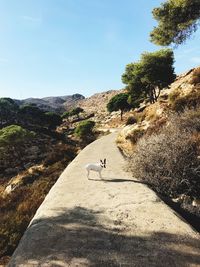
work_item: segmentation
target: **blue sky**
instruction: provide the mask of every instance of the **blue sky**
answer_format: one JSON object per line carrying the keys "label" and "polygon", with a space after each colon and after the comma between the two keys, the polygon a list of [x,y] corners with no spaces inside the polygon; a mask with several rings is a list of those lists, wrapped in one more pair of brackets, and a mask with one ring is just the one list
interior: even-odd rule
{"label": "blue sky", "polygon": [[[0,0],[0,97],[6,97],[19,98],[67,95],[75,93],[80,93],[86,96],[90,96],[94,93],[114,89],[122,89],[121,76],[124,71],[126,64],[136,61],[140,58],[140,54],[145,51],[154,51],[161,48],[149,42],[149,33],[156,24],[151,15],[151,10],[160,4],[163,0],[82,0]],[[176,60],[175,67],[177,74],[200,64],[200,30],[198,30],[186,44],[179,47],[174,51]]]}

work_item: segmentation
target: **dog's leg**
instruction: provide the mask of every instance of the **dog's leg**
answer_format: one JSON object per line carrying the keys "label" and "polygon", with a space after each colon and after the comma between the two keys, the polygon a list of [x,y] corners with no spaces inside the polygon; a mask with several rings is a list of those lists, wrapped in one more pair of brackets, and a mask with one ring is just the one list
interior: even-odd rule
{"label": "dog's leg", "polygon": [[102,180],[101,170],[99,173],[99,176]]}
{"label": "dog's leg", "polygon": [[87,171],[87,177],[89,180],[89,175],[90,171],[88,169]]}

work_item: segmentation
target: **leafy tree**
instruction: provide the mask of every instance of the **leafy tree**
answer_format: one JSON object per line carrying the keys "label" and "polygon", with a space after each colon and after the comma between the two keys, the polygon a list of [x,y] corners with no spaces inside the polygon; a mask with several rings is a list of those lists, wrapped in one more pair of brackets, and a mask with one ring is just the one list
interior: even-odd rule
{"label": "leafy tree", "polygon": [[82,108],[78,107],[73,109],[70,111],[70,116],[76,115],[79,119],[79,114],[84,111]]}
{"label": "leafy tree", "polygon": [[80,123],[79,124],[76,128],[75,130],[75,134],[79,137],[81,138],[88,137],[88,136],[93,134],[93,132],[92,131],[95,125],[95,122],[93,121],[87,120],[85,121],[84,121]]}
{"label": "leafy tree", "polygon": [[0,127],[5,126],[9,124],[11,124],[15,122],[17,117],[17,113],[19,108],[15,101],[10,98],[0,98]]}
{"label": "leafy tree", "polygon": [[131,107],[129,103],[128,102],[128,94],[124,93],[119,93],[121,94],[118,94],[111,98],[108,104],[107,103],[107,108],[109,112],[116,111],[120,110],[121,112],[121,121],[122,119],[123,113],[125,110],[129,110]]}
{"label": "leafy tree", "polygon": [[47,126],[49,129],[50,130],[54,129],[62,123],[62,119],[61,116],[53,112],[46,112],[45,115],[45,122],[47,125]]}
{"label": "leafy tree", "polygon": [[200,0],[168,0],[163,3],[158,8],[154,8],[152,12],[154,17],[158,22],[158,26],[153,28],[155,29],[150,33],[151,41],[156,44],[165,46],[173,43],[178,45],[184,42],[191,34],[197,30],[198,23],[200,18]]}
{"label": "leafy tree", "polygon": [[150,103],[154,103],[157,99],[162,88],[166,87],[174,81],[175,77],[173,65],[174,61],[174,57],[172,49],[163,49],[158,51],[149,53],[150,52],[146,52],[141,55],[141,58],[139,62],[128,64],[126,67],[125,72],[122,76],[123,83],[127,84],[127,88],[129,95],[129,103],[133,104],[137,100],[142,100],[145,98],[149,99]]}

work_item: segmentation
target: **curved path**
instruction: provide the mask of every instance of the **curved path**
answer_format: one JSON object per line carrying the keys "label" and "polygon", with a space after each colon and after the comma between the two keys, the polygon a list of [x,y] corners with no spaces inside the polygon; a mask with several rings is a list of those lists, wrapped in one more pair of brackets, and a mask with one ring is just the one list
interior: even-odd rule
{"label": "curved path", "polygon": [[[133,180],[130,173],[124,172],[125,161],[115,145],[116,132],[94,142],[86,147],[65,170],[40,207],[23,237],[10,262],[9,266],[83,266],[100,266],[104,267],[115,266],[125,267],[130,266],[151,266],[166,266],[173,267],[200,266],[200,242],[199,235],[157,197],[155,193],[144,185]],[[96,173],[91,174],[91,180],[86,179],[85,163],[95,162],[104,157],[107,157],[108,167],[102,172],[103,180],[99,179]]]}

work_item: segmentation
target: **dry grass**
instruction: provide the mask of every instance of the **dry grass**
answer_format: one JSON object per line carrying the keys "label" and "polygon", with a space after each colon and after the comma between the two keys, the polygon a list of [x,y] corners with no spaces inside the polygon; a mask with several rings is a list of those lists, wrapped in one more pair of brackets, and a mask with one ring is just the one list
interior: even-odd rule
{"label": "dry grass", "polygon": [[177,96],[177,98],[171,98],[174,99],[170,101],[171,106],[172,110],[175,110],[177,112],[181,111],[181,112],[186,108],[197,108],[200,104],[200,90],[195,90],[190,93],[186,95],[182,96]]}
{"label": "dry grass", "polygon": [[200,66],[198,69],[197,67],[193,73],[193,77],[191,79],[190,84],[196,85],[200,83]]}

